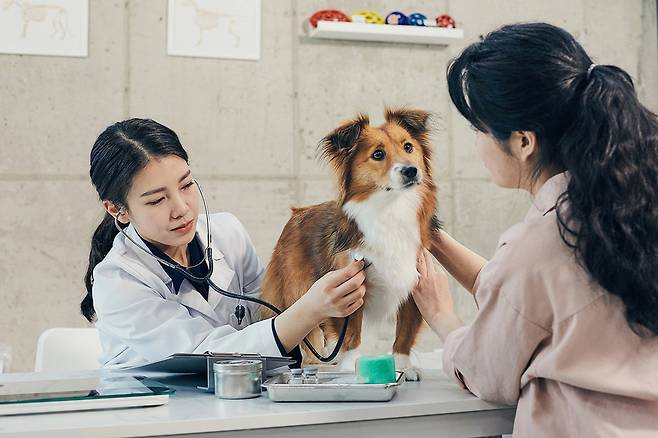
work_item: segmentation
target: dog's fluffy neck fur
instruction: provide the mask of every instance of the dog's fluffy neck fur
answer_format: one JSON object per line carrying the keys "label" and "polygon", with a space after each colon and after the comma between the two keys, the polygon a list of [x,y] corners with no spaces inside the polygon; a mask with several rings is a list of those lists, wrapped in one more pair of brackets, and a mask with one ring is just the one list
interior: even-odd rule
{"label": "dog's fluffy neck fur", "polygon": [[[423,199],[417,187],[401,191],[389,192],[378,192],[362,201],[348,201],[342,206],[342,210],[347,217],[355,222],[362,237],[359,247],[351,248],[362,253],[371,264],[367,271],[369,295],[386,295],[373,300],[367,300],[364,312],[378,315],[381,319],[393,317],[400,304],[406,300],[417,279],[416,257],[421,244],[419,213]],[[372,308],[376,305],[383,308]]]}

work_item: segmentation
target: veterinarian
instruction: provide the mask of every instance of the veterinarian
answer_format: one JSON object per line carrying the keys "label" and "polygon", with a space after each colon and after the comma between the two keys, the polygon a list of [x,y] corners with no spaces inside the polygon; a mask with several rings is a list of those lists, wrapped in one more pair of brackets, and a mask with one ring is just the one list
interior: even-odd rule
{"label": "veterinarian", "polygon": [[[113,124],[100,134],[92,149],[90,159],[90,176],[107,213],[93,235],[88,268],[85,278],[87,294],[81,304],[82,314],[97,327],[102,347],[101,365],[108,367],[132,367],[157,361],[175,353],[236,352],[269,355],[294,355],[300,361],[298,345],[311,330],[327,318],[348,316],[362,305],[365,292],[363,261],[355,262],[342,269],[330,272],[314,283],[303,297],[276,318],[258,321],[258,305],[222,295],[210,288],[207,281],[192,281],[170,266],[178,263],[198,278],[209,274],[208,245],[206,215],[199,216],[200,191],[188,165],[188,155],[172,130],[152,120],[132,119]],[[235,216],[227,213],[209,215],[213,272],[209,279],[221,288],[242,296],[259,296],[263,267],[245,229]]]}
{"label": "veterinarian", "polygon": [[521,437],[658,437],[658,186],[658,118],[638,101],[630,75],[614,65],[597,65],[568,32],[548,24],[534,23],[505,26],[468,47],[450,63],[447,74],[450,96],[457,109],[475,127],[478,152],[496,185],[527,190],[534,198],[526,218],[501,236],[495,254],[488,262],[442,232],[438,260],[465,287],[473,293],[479,309],[473,324],[464,327],[455,314],[446,276],[426,251],[419,259],[420,282],[413,295],[426,321],[444,341],[443,370],[461,385],[485,400],[517,405],[514,435]]}

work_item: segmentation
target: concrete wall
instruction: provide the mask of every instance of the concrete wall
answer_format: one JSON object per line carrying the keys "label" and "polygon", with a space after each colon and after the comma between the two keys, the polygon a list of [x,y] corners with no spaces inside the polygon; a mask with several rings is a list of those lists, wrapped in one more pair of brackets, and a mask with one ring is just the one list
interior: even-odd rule
{"label": "concrete wall", "polygon": [[[464,46],[502,23],[536,20],[548,21],[572,31],[599,63],[619,64],[635,78],[643,100],[655,110],[658,105],[655,0],[472,1],[263,0],[262,56],[259,62],[166,57],[166,0],[119,1],[90,0],[89,57],[84,59],[0,55],[0,200],[0,279],[0,344],[9,344],[14,357],[12,371],[32,369],[37,336],[48,327],[86,325],[77,308],[83,293],[83,278],[91,232],[103,213],[88,179],[88,152],[98,133],[113,121],[130,117],[151,117],[176,129],[191,156],[191,167],[209,195],[212,210],[227,210],[236,214],[250,231],[261,257],[266,261],[288,216],[288,207],[332,198],[333,190],[328,169],[316,162],[314,150],[318,140],[342,120],[361,110],[370,114],[373,122],[381,122],[384,105],[409,105],[431,110],[440,116],[440,129],[434,134],[435,174],[439,184],[440,214],[451,234],[487,257],[491,255],[499,234],[522,217],[529,205],[526,195],[494,187],[475,154],[473,134],[449,103],[444,76],[447,61]],[[313,41],[304,36],[302,24],[313,11],[331,6],[345,11],[370,8],[383,12],[396,9],[451,13],[466,31],[464,43],[445,48],[414,45]],[[454,287],[458,311],[468,322],[476,312],[471,298]],[[432,349],[440,345],[438,339],[426,333],[420,348]]]}

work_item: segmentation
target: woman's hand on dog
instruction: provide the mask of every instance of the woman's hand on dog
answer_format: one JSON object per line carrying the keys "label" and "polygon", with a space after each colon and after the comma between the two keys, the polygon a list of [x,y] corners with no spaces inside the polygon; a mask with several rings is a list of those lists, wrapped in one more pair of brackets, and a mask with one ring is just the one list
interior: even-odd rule
{"label": "woman's hand on dog", "polygon": [[424,247],[417,260],[417,268],[420,275],[417,286],[412,292],[412,296],[424,319],[443,341],[451,331],[463,325],[460,319],[455,315],[453,299],[450,291],[447,274],[441,266],[435,262],[431,253],[427,250]]}
{"label": "woman's hand on dog", "polygon": [[344,268],[329,272],[315,282],[304,296],[308,298],[309,305],[313,307],[316,315],[322,321],[332,317],[344,317],[352,314],[363,305],[366,288],[365,281],[364,262],[362,261],[354,261]]}

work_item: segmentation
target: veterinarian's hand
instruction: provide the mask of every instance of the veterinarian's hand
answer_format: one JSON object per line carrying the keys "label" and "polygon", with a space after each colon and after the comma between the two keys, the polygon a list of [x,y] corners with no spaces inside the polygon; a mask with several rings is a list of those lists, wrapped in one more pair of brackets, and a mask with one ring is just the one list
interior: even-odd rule
{"label": "veterinarian's hand", "polygon": [[443,268],[435,261],[431,253],[424,248],[417,259],[417,268],[420,275],[418,283],[416,287],[412,292],[412,296],[424,319],[437,334],[444,340],[448,333],[463,324],[455,314],[453,300],[450,290],[447,275]]}
{"label": "veterinarian's hand", "polygon": [[329,272],[315,282],[303,297],[308,297],[308,305],[313,307],[315,313],[321,321],[331,317],[344,317],[350,315],[363,305],[364,301],[364,296],[366,291],[364,265],[364,261],[353,261],[351,264],[341,269]]}

